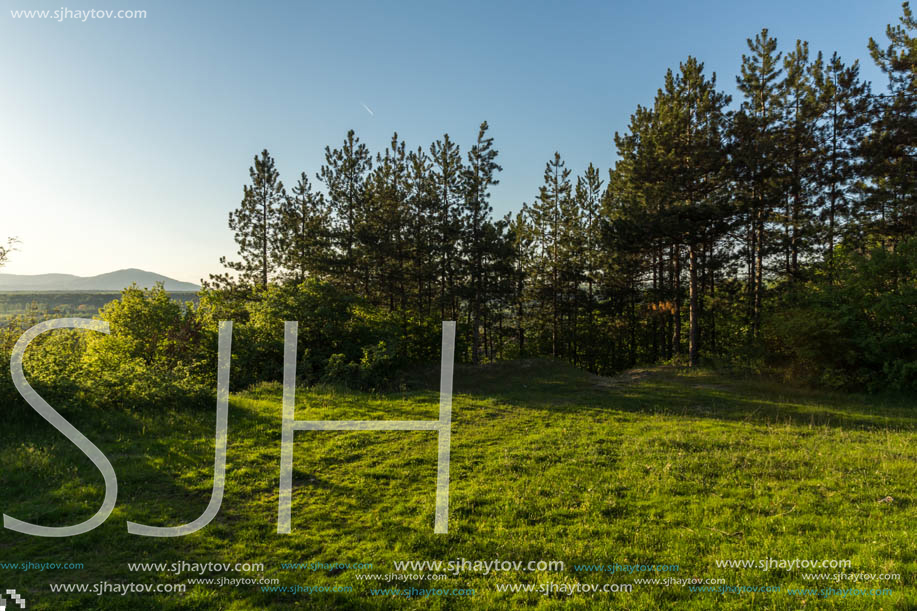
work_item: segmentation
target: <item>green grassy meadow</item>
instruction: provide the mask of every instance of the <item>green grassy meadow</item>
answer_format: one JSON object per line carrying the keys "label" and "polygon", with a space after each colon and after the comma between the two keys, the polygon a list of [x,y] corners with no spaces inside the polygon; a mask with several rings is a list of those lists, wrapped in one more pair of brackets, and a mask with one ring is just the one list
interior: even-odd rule
{"label": "green grassy meadow", "polygon": [[[296,432],[292,535],[276,535],[281,423],[280,386],[268,385],[234,395],[230,403],[226,490],[220,512],[208,527],[184,538],[156,539],[128,535],[126,520],[164,527],[186,523],[200,515],[209,500],[213,474],[214,411],[149,411],[140,413],[56,408],[107,454],[119,476],[118,506],[104,525],[87,534],[63,539],[31,537],[0,529],[0,562],[83,563],[78,570],[0,570],[0,587],[17,589],[34,609],[518,609],[917,609],[917,494],[917,400],[828,394],[797,389],[757,379],[738,380],[711,372],[658,367],[603,379],[547,359],[456,368],[452,436],[449,535],[433,535],[437,441],[436,432]],[[102,478],[86,457],[20,400],[4,406],[0,440],[2,513],[42,525],[68,525],[89,518],[101,504]],[[379,396],[323,386],[297,391],[297,419],[437,419],[438,411],[437,371],[405,390]],[[48,583],[180,583],[200,575],[129,571],[128,562],[264,563],[264,572],[206,574],[202,577],[277,579],[282,586],[344,586],[352,592],[298,593],[262,592],[262,585],[189,586],[183,594],[52,594]],[[563,571],[477,573],[466,571],[443,580],[393,582],[360,580],[357,575],[394,573],[393,561],[479,559],[564,561]],[[685,585],[634,585],[631,592],[578,594],[496,591],[499,584],[633,583],[635,578],[723,578],[726,586],[780,586],[780,593],[691,592]],[[716,560],[763,559],[850,559],[851,568],[824,572],[898,573],[901,580],[854,584],[803,580],[805,570],[717,568]],[[617,574],[576,571],[575,564],[679,564],[678,573]],[[474,588],[474,597],[371,595],[370,589],[387,588]],[[787,588],[891,588],[890,596],[794,595]],[[372,563],[372,570],[283,569],[281,563]]]}

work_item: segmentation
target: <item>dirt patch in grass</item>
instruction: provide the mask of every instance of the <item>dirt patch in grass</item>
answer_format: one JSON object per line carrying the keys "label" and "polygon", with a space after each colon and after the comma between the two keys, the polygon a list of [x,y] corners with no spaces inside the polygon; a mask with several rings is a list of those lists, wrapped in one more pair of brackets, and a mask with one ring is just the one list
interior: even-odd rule
{"label": "dirt patch in grass", "polygon": [[654,378],[660,377],[666,374],[670,374],[675,371],[675,367],[654,367],[652,368],[637,368],[631,369],[610,377],[602,376],[593,376],[593,382],[597,387],[612,388],[616,388],[630,386]]}
{"label": "dirt patch in grass", "polygon": [[724,391],[728,391],[733,389],[729,385],[723,384],[708,383],[706,384],[694,384],[692,388],[705,390]]}

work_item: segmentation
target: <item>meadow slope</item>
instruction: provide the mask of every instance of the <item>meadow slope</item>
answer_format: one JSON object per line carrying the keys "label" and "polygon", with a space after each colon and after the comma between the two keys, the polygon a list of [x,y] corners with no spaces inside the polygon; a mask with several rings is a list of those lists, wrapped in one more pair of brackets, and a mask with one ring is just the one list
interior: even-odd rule
{"label": "meadow slope", "polygon": [[[280,387],[268,385],[233,395],[230,405],[226,492],[219,515],[207,528],[183,538],[155,539],[128,535],[124,521],[166,526],[190,522],[206,508],[212,482],[214,411],[110,412],[55,406],[108,455],[119,477],[119,503],[107,523],[88,534],[65,539],[36,538],[0,530],[0,563],[82,563],[83,569],[0,570],[0,586],[24,593],[31,609],[386,609],[535,608],[610,609],[900,609],[917,608],[916,402],[802,391],[759,380],[736,380],[711,372],[655,368],[602,379],[557,362],[534,360],[455,369],[449,535],[433,535],[436,432],[296,432],[292,535],[276,535],[280,441]],[[17,398],[5,398],[0,443],[2,513],[45,525],[69,525],[92,516],[102,499],[102,479],[88,459]],[[413,390],[374,395],[326,387],[298,390],[297,419],[436,419],[439,410],[435,371]],[[564,561],[564,570],[482,573],[466,570],[442,580],[392,581],[363,579],[368,575],[394,573],[394,561],[479,560]],[[726,586],[779,586],[780,593],[692,592],[686,586],[635,584],[631,592],[579,594],[498,591],[498,586],[631,583],[643,578],[723,579]],[[49,584],[102,583],[186,584],[183,594],[53,594]],[[836,570],[718,568],[717,560],[766,559],[849,559],[850,568]],[[193,585],[188,578],[276,579],[281,586],[338,586],[351,592],[284,593],[264,591],[264,585]],[[131,571],[127,563],[263,563],[263,570],[195,573],[167,569]],[[372,588],[474,588],[474,597],[372,595]],[[678,572],[627,574],[577,570],[577,565],[678,564]],[[900,574],[900,580],[856,584],[803,578],[809,572]],[[882,596],[797,594],[789,588],[890,588]],[[284,563],[372,563],[372,569],[284,569]]]}

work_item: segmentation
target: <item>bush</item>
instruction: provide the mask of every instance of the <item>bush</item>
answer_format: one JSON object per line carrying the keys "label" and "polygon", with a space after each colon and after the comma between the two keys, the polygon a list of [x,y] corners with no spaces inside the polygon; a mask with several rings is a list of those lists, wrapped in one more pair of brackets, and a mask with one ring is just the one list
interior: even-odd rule
{"label": "bush", "polygon": [[111,302],[100,310],[100,318],[110,324],[110,334],[84,333],[85,349],[81,361],[84,396],[95,405],[118,405],[130,408],[168,404],[175,406],[211,404],[209,400],[215,393],[215,368],[205,371],[200,362],[204,352],[216,350],[215,342],[207,341],[193,310],[171,299],[160,284],[145,291],[134,286],[123,290],[120,299]]}
{"label": "bush", "polygon": [[836,253],[832,275],[825,269],[816,278],[789,291],[780,306],[766,319],[765,336],[771,366],[785,369],[789,375],[817,384],[836,388],[878,390],[887,388],[900,391],[917,390],[917,238],[898,245],[894,250],[876,247],[864,254],[841,249]]}
{"label": "bush", "polygon": [[232,315],[244,322],[234,325],[232,383],[235,388],[248,387],[260,381],[282,381],[284,321],[298,321],[297,379],[302,385],[320,382],[339,383],[366,389],[379,389],[395,383],[405,368],[414,363],[437,360],[439,356],[440,329],[434,320],[376,308],[331,285],[312,279],[300,284],[272,285],[245,296],[242,303],[227,301],[225,292],[205,291],[202,295],[199,314],[204,328],[214,330],[221,316]]}

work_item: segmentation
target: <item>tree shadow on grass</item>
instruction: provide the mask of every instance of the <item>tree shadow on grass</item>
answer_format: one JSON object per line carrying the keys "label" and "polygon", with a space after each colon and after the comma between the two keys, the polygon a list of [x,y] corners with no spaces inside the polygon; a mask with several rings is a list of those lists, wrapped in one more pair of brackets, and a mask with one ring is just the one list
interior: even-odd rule
{"label": "tree shadow on grass", "polygon": [[[57,408],[110,459],[118,477],[119,490],[117,507],[105,523],[85,535],[63,538],[35,537],[0,529],[0,548],[5,562],[82,563],[84,568],[68,571],[2,571],[2,581],[38,603],[32,608],[212,608],[203,599],[247,601],[246,608],[286,608],[295,602],[303,608],[320,608],[332,600],[338,608],[392,608],[391,601],[367,599],[363,594],[318,596],[305,601],[301,594],[262,594],[260,586],[215,588],[188,585],[189,594],[164,597],[145,595],[110,596],[49,594],[48,583],[184,583],[188,577],[279,577],[282,584],[301,583],[306,576],[279,572],[280,561],[296,562],[321,557],[330,562],[347,559],[341,549],[328,553],[328,540],[360,541],[379,515],[411,526],[386,532],[390,546],[432,515],[435,471],[435,435],[426,432],[430,467],[428,481],[366,476],[357,481],[347,475],[348,467],[358,474],[374,466],[364,459],[374,453],[374,444],[357,443],[342,461],[330,445],[339,433],[316,432],[307,439],[297,437],[294,448],[294,535],[276,533],[280,445],[280,401],[275,409],[247,409],[230,402],[225,494],[220,511],[208,527],[184,537],[157,538],[134,536],[126,531],[127,520],[152,526],[179,526],[199,517],[210,501],[213,479],[215,409],[136,413],[86,408]],[[48,527],[75,524],[93,516],[105,495],[102,478],[93,463],[22,401],[13,399],[4,405],[9,421],[0,434],[3,513]],[[176,573],[170,567],[182,563],[228,563],[264,561],[264,574]],[[166,570],[130,571],[128,562],[166,563]],[[394,500],[407,494],[409,498],[429,497],[429,505],[404,503],[389,513]],[[332,456],[330,465],[311,459]],[[392,433],[368,433],[370,439]]]}
{"label": "tree shadow on grass", "polygon": [[855,395],[799,389],[761,380],[735,380],[711,371],[690,372],[672,367],[643,369],[608,378],[593,375],[556,360],[532,359],[487,365],[480,367],[461,366],[456,368],[455,392],[476,400],[490,400],[514,409],[535,409],[559,412],[617,412],[745,422],[761,425],[780,425],[826,427],[850,429],[917,429],[917,401],[900,397]]}

